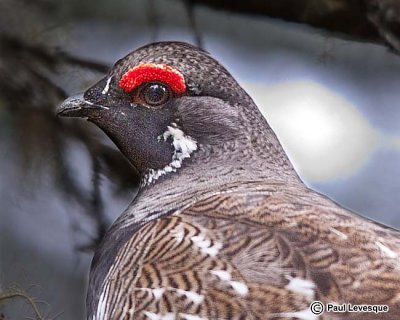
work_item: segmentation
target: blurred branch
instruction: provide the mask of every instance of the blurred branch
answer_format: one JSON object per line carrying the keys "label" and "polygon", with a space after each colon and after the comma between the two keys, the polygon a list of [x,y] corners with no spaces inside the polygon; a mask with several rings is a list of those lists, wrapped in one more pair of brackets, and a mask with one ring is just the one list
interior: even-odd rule
{"label": "blurred branch", "polygon": [[341,34],[343,36],[354,40],[374,42],[380,44],[384,44],[393,49],[398,53],[400,52],[400,1],[396,0],[277,0],[273,1],[251,0],[244,1],[234,0],[191,0],[194,4],[203,5],[216,9],[234,12],[242,14],[249,14],[265,16],[282,19],[288,21],[307,24],[314,27]]}
{"label": "blurred branch", "polygon": [[97,71],[101,73],[105,73],[109,70],[110,66],[102,63],[76,57],[60,50],[56,52],[57,57],[60,61],[65,63],[70,64],[84,68],[91,69]]}
{"label": "blurred branch", "polygon": [[194,8],[195,0],[184,0],[184,1],[186,8],[190,25],[195,37],[195,41],[196,45],[200,48],[203,48],[203,40],[199,29],[196,22]]}
{"label": "blurred branch", "polygon": [[110,222],[108,222],[104,213],[104,208],[101,193],[101,175],[102,169],[100,160],[97,155],[92,153],[91,155],[92,161],[92,182],[93,186],[91,198],[92,210],[93,215],[97,218],[97,239],[94,240],[98,244],[103,237],[108,227]]}
{"label": "blurred branch", "polygon": [[[66,66],[88,71],[103,73],[109,69],[108,65],[79,58],[66,52],[41,44],[32,44],[27,41],[5,34],[0,34],[0,100],[11,116],[10,128],[14,131],[10,138],[15,139],[17,154],[21,159],[21,181],[28,182],[28,177],[40,178],[40,173],[46,166],[46,171],[50,170],[58,191],[65,197],[75,201],[84,208],[84,212],[93,222],[96,232],[93,238],[93,242],[84,246],[93,249],[103,236],[110,222],[106,218],[101,197],[100,183],[103,172],[119,187],[132,190],[137,183],[137,179],[132,168],[119,152],[111,152],[109,148],[93,137],[93,127],[82,125],[82,122],[62,121],[54,115],[55,106],[59,104],[68,94],[57,82],[57,74],[65,74]],[[88,193],[80,183],[70,165],[67,145],[70,140],[78,141],[85,146],[92,161],[92,192]],[[71,227],[75,232],[80,224],[74,220],[71,213]]]}
{"label": "blurred branch", "polygon": [[157,40],[159,33],[160,25],[159,21],[159,17],[157,13],[157,6],[155,6],[154,1],[155,0],[148,0],[146,3],[146,8],[145,8],[149,22],[149,25],[152,31],[151,34],[151,41],[153,42]]}
{"label": "blurred branch", "polygon": [[71,65],[103,73],[107,71],[109,67],[108,65],[90,61],[73,56],[60,50],[52,50],[42,45],[33,45],[27,42],[12,36],[0,34],[0,52],[1,56],[0,65],[0,95],[12,109],[19,108],[25,109],[32,108],[53,110],[55,105],[61,100],[66,98],[67,94],[55,81],[53,75],[61,68],[67,65]]}
{"label": "blurred branch", "polygon": [[11,289],[6,292],[0,292],[0,302],[5,302],[6,300],[10,300],[21,299],[25,301],[31,307],[35,317],[35,319],[40,320],[48,320],[50,319],[44,316],[43,316],[39,309],[37,305],[37,301],[22,290],[18,289]]}
{"label": "blurred branch", "polygon": [[0,42],[3,46],[3,50],[7,50],[12,51],[19,54],[28,54],[38,61],[42,62],[53,69],[54,67],[58,66],[63,63],[75,65],[80,67],[94,70],[103,73],[107,72],[110,66],[102,63],[77,57],[59,49],[55,50],[51,50],[48,48],[41,45],[34,45],[22,40],[12,36],[2,34],[0,37]]}
{"label": "blurred branch", "polygon": [[386,42],[393,49],[398,53],[400,52],[400,2],[395,0],[373,0],[375,1],[370,1],[371,5],[370,4],[371,10],[368,11],[368,18],[374,25],[378,31],[380,35]]}

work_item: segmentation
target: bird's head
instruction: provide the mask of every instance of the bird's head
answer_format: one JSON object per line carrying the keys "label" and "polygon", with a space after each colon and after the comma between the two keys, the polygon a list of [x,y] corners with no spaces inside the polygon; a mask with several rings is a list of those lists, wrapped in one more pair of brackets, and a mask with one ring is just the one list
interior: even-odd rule
{"label": "bird's head", "polygon": [[[90,88],[84,94],[69,98],[60,107],[58,111],[59,116],[80,117],[86,118],[101,128],[114,142],[144,178],[147,185],[163,176],[177,171],[191,161],[192,157],[203,150],[218,150],[229,154],[226,143],[252,138],[245,133],[251,131],[249,117],[259,118],[259,113],[249,97],[224,67],[223,67],[206,52],[185,43],[171,42],[159,42],[137,49],[116,63],[107,76]],[[253,115],[244,116],[246,112]]]}

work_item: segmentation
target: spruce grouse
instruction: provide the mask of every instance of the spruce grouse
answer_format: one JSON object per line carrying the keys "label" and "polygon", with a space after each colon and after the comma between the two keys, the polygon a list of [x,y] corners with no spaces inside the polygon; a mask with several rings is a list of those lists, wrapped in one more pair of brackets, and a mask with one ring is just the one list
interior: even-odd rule
{"label": "spruce grouse", "polygon": [[[99,127],[110,137],[142,176],[138,195],[107,232],[93,259],[87,296],[87,312],[89,320],[123,319],[151,320],[278,319],[400,319],[400,232],[358,216],[304,185],[297,175],[274,133],[250,97],[224,68],[206,52],[185,43],[173,42],[159,42],[139,48],[117,62],[106,76],[83,94],[67,99],[58,110],[58,115],[85,118]],[[385,313],[363,312],[326,312],[319,315],[309,307],[314,299],[323,303],[388,305],[389,311]]]}

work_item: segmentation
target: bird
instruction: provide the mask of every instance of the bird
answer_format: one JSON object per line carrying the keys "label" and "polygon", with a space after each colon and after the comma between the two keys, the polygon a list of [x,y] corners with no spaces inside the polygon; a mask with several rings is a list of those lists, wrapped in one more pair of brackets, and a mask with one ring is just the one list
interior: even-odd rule
{"label": "bird", "polygon": [[[59,116],[83,118],[96,125],[111,139],[141,176],[137,195],[128,207],[113,223],[96,249],[90,270],[86,304],[88,319],[190,320],[343,319],[400,319],[400,231],[368,219],[346,209],[327,197],[309,188],[299,177],[274,132],[252,99],[227,70],[206,51],[183,42],[157,42],[140,47],[116,62],[107,75],[83,93],[67,98],[56,111]],[[371,308],[360,312],[334,310],[332,306]],[[318,302],[320,307],[311,307]]]}

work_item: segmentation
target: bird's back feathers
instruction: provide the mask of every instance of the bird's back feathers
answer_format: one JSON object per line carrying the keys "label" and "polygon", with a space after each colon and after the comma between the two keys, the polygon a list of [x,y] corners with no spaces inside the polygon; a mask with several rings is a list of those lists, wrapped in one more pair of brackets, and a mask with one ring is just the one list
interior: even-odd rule
{"label": "bird's back feathers", "polygon": [[[339,207],[328,199],[308,189],[295,186],[250,182],[215,194],[206,195],[183,208],[147,224],[132,236],[120,249],[105,279],[102,294],[95,309],[90,311],[94,319],[189,319],[318,319],[310,311],[309,306],[312,301],[361,304],[389,304],[390,313],[380,314],[380,319],[396,319],[400,314],[400,238],[398,232],[367,221]],[[346,318],[359,319],[369,319],[368,314],[345,314]],[[332,314],[324,319],[339,319],[345,316]],[[370,314],[372,320],[377,315]]]}

